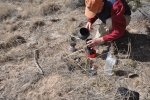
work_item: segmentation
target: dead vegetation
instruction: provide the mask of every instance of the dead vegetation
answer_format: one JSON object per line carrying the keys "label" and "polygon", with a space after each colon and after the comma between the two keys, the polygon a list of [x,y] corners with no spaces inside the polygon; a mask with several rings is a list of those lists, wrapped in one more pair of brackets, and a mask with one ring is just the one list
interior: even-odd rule
{"label": "dead vegetation", "polygon": [[34,22],[33,21],[33,25],[30,27],[30,32],[32,32],[41,27],[45,25],[45,22],[43,21],[38,20]]}
{"label": "dead vegetation", "polygon": [[33,0],[1,0],[1,2],[5,2],[18,3],[16,2],[23,3],[40,3],[44,0],[35,0],[37,1]]}
{"label": "dead vegetation", "polygon": [[10,17],[15,16],[16,10],[14,6],[13,5],[3,4],[5,3],[0,3],[0,21],[1,21],[5,20]]}
{"label": "dead vegetation", "polygon": [[21,44],[26,43],[25,39],[23,37],[19,36],[13,36],[15,37],[11,37],[9,40],[8,39],[6,43],[4,43],[0,44],[0,49],[6,49],[10,48],[15,47]]}
{"label": "dead vegetation", "polygon": [[49,2],[45,2],[45,3],[41,5],[40,9],[41,13],[41,15],[47,16],[48,15],[54,14],[61,9],[61,6],[57,4]]}
{"label": "dead vegetation", "polygon": [[[98,49],[97,53],[98,57],[93,61],[97,67],[97,73],[94,77],[86,71],[88,70],[87,63],[87,59],[84,50],[85,41],[77,40],[77,52],[73,53],[69,52],[68,48],[70,36],[74,35],[76,37],[79,28],[84,26],[86,20],[84,14],[84,9],[82,8],[84,5],[84,0],[1,0],[0,5],[0,20],[1,18],[0,26],[0,57],[0,100],[23,100],[21,99],[29,100],[33,99],[36,100],[119,100],[125,98],[121,95],[118,96],[118,88],[123,87],[128,89],[127,96],[129,98],[129,92],[135,91],[140,94],[140,100],[150,100],[150,87],[150,76],[149,72],[150,68],[149,39],[149,22],[145,20],[140,12],[135,12],[132,16],[132,20],[129,26],[132,41],[122,44],[120,48],[122,51],[119,52],[118,60],[118,64],[113,69],[115,75],[109,76],[105,75],[103,67],[105,63],[104,55],[106,59],[106,53],[102,52],[108,47],[102,46]],[[96,29],[91,31],[91,34],[95,34]],[[131,52],[128,48],[131,42]],[[147,14],[150,9],[147,7]]]}

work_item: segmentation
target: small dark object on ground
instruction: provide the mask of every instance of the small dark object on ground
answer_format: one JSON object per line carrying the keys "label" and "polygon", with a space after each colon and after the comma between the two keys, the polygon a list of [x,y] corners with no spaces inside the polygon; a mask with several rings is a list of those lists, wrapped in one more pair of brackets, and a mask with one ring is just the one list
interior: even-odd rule
{"label": "small dark object on ground", "polygon": [[57,95],[60,97],[64,96],[63,95],[63,94],[59,92]]}
{"label": "small dark object on ground", "polygon": [[129,74],[128,77],[131,78],[135,78],[140,76],[137,74]]}
{"label": "small dark object on ground", "polygon": [[117,92],[115,96],[115,99],[113,100],[139,100],[139,93],[134,91],[132,91],[128,89],[123,87],[119,87],[117,90]]}
{"label": "small dark object on ground", "polygon": [[36,27],[41,27],[45,25],[45,22],[43,21],[37,21],[32,25]]}
{"label": "small dark object on ground", "polygon": [[71,37],[69,41],[70,45],[70,46],[75,47],[76,45],[76,38],[75,37]]}
{"label": "small dark object on ground", "polygon": [[78,49],[75,48],[76,44],[76,39],[73,37],[71,37],[69,41],[70,45],[69,47],[69,51],[74,52]]}
{"label": "small dark object on ground", "polygon": [[53,22],[57,22],[61,20],[62,19],[52,19],[49,21]]}
{"label": "small dark object on ground", "polygon": [[70,46],[75,47],[76,45],[76,43],[74,42],[70,42]]}
{"label": "small dark object on ground", "polygon": [[30,32],[32,32],[39,28],[44,26],[45,24],[45,22],[44,21],[40,21],[38,20],[37,22],[36,20],[30,28]]}
{"label": "small dark object on ground", "polygon": [[114,71],[114,74],[117,76],[126,76],[127,74],[127,72],[122,70],[116,70],[118,71]]}
{"label": "small dark object on ground", "polygon": [[75,66],[71,64],[66,65],[68,66],[68,70],[72,72],[75,70]]}

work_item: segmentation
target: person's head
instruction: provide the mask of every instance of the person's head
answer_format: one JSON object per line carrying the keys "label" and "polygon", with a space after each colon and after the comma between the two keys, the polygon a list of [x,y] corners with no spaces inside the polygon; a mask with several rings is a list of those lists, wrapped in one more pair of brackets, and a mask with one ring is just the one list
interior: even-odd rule
{"label": "person's head", "polygon": [[86,4],[85,12],[85,16],[89,18],[93,18],[96,14],[101,12],[102,9],[104,4],[103,0],[85,0],[85,6]]}

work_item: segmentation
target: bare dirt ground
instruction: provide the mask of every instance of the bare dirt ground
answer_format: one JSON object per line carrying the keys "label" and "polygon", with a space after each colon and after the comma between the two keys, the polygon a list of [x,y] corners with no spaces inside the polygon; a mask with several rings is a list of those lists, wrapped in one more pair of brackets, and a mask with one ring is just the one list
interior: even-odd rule
{"label": "bare dirt ground", "polygon": [[[77,0],[73,1],[69,0],[0,0],[0,100],[114,100],[117,89],[119,86],[125,87],[140,94],[140,100],[150,100],[150,1],[143,0],[143,6],[138,10],[132,14],[132,19],[128,29],[131,34],[131,46],[132,50],[130,53],[130,57],[125,57],[125,54],[120,54],[118,60],[118,64],[114,68],[115,74],[111,76],[104,75],[103,68],[105,61],[100,57],[96,57],[95,63],[98,67],[97,76],[90,76],[83,73],[86,63],[86,58],[83,52],[76,53],[66,60],[62,59],[63,58],[71,54],[69,50],[68,51],[70,35],[76,34],[81,27],[85,26],[86,19],[84,15],[84,7]],[[44,76],[36,66],[35,57],[35,50],[39,50],[39,56],[38,61],[44,73]],[[77,46],[78,50],[82,49],[84,45],[84,41],[78,39]],[[138,77],[131,78],[127,77],[129,73],[136,73]],[[100,55],[105,48],[104,45],[97,50]],[[72,66],[75,67],[73,71],[68,71],[68,66]],[[94,34],[96,28],[90,33]],[[80,58],[80,63],[76,60]],[[98,26],[95,23],[94,26]],[[82,68],[78,68],[81,66]]]}

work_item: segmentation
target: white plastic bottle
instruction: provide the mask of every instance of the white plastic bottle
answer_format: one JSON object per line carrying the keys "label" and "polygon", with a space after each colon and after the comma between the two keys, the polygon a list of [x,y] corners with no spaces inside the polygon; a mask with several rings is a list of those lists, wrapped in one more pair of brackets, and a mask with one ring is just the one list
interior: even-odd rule
{"label": "white plastic bottle", "polygon": [[108,53],[107,56],[106,61],[104,67],[104,73],[108,75],[112,75],[113,74],[112,69],[113,71],[113,66],[115,65],[117,60],[116,57],[112,57],[114,56],[110,53]]}

